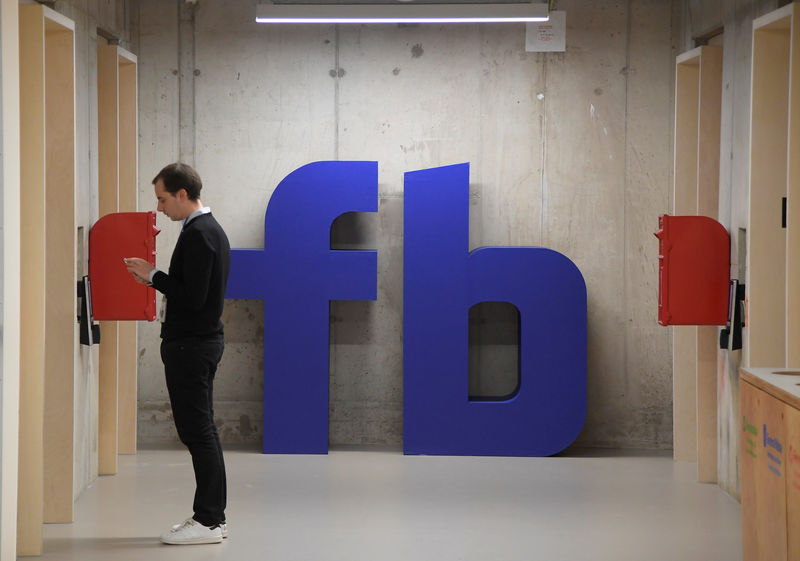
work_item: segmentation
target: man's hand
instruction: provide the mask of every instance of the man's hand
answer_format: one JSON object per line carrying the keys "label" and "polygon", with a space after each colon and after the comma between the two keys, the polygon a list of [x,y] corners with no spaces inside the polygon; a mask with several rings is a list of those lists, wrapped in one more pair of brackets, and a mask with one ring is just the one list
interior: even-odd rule
{"label": "man's hand", "polygon": [[150,263],[143,259],[134,257],[129,258],[125,258],[124,261],[127,269],[133,276],[136,281],[143,284],[148,284],[150,272],[155,269]]}

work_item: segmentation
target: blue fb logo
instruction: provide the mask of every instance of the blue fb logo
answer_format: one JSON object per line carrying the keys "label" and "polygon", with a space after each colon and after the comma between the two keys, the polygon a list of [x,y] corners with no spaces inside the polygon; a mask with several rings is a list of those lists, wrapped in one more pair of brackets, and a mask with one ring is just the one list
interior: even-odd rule
{"label": "blue fb logo", "polygon": [[[586,415],[586,344],[587,340],[586,289],[581,273],[568,258],[552,250],[533,247],[487,247],[468,252],[468,163],[405,174],[404,245],[404,451],[409,454],[490,455],[538,456],[555,454],[568,446],[580,434]],[[233,249],[227,297],[264,300],[264,453],[326,453],[328,448],[328,388],[329,300],[376,300],[377,252],[330,250],[330,226],[344,212],[377,212],[378,187],[377,162],[317,162],[297,169],[278,185],[267,207],[264,250]],[[475,303],[500,301],[512,303],[520,312],[520,385],[515,395],[503,400],[470,400],[468,393],[468,311]]]}

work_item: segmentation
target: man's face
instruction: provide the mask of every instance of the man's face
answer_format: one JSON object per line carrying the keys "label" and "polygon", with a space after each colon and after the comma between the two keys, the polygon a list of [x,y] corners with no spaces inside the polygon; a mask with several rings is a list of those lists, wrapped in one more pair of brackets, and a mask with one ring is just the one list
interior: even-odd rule
{"label": "man's face", "polygon": [[157,207],[157,211],[161,212],[174,221],[182,220],[186,217],[182,215],[181,195],[185,195],[185,191],[181,190],[174,194],[166,191],[163,182],[160,178],[154,186],[155,194],[158,201]]}

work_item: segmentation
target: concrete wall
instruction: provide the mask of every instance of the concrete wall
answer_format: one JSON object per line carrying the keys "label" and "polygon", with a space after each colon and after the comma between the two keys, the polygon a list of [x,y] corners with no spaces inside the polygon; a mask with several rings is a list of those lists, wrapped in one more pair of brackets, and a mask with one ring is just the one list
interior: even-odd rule
{"label": "concrete wall", "polygon": [[[684,23],[679,43],[679,52],[684,52],[696,46],[695,39],[715,29],[723,28],[723,76],[720,158],[719,220],[731,233],[731,277],[744,281],[746,275],[745,231],[749,221],[750,97],[751,77],[752,23],[754,19],[788,3],[784,0],[684,0],[682,7]],[[739,477],[737,460],[739,444],[739,378],[738,369],[742,359],[742,352],[718,351],[719,381],[718,434],[719,438],[718,479],[720,486],[734,496],[739,497]]]}
{"label": "concrete wall", "polygon": [[[681,4],[654,0],[584,2],[560,0],[555,8],[567,11],[567,53],[526,54],[524,25],[270,27],[254,23],[254,3],[249,1],[183,3],[141,0],[135,20],[140,66],[140,209],[155,208],[150,179],[166,163],[181,158],[196,165],[205,183],[203,200],[213,208],[235,247],[263,247],[264,214],[271,191],[285,175],[307,162],[328,159],[367,159],[379,161],[379,213],[338,224],[333,237],[344,246],[378,248],[378,299],[374,302],[335,302],[331,308],[330,443],[399,445],[402,439],[402,172],[467,161],[471,162],[470,245],[542,245],[564,253],[578,265],[587,282],[589,334],[589,415],[578,444],[593,446],[670,448],[672,439],[670,331],[657,325],[657,216],[670,209],[674,36],[678,28]],[[216,410],[224,442],[258,444],[261,432],[263,310],[259,301],[229,301],[225,313],[228,345],[216,382]],[[140,325],[139,400],[139,443],[175,442],[158,349],[158,325]],[[159,217],[159,266],[166,268],[179,228]],[[510,349],[484,348],[484,365],[503,361]],[[484,321],[501,329],[503,313],[489,310]],[[489,369],[481,373],[487,388],[503,385]]]}

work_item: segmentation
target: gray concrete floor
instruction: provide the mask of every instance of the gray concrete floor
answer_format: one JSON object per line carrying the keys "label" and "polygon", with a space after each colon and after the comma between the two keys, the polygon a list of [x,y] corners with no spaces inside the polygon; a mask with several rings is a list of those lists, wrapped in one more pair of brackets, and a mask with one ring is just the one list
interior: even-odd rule
{"label": "gray concrete floor", "polygon": [[512,560],[571,561],[735,561],[741,559],[740,505],[716,486],[695,483],[695,464],[675,463],[664,454],[598,452],[550,458],[409,457],[395,451],[338,450],[326,456],[273,456],[247,451],[225,451],[229,485],[228,523],[231,537],[220,545],[168,546],[158,543],[158,534],[190,515],[194,476],[187,451],[150,449],[135,456],[121,456],[118,475],[99,478],[78,500],[74,524],[45,525],[45,560],[223,560],[386,561]]}

